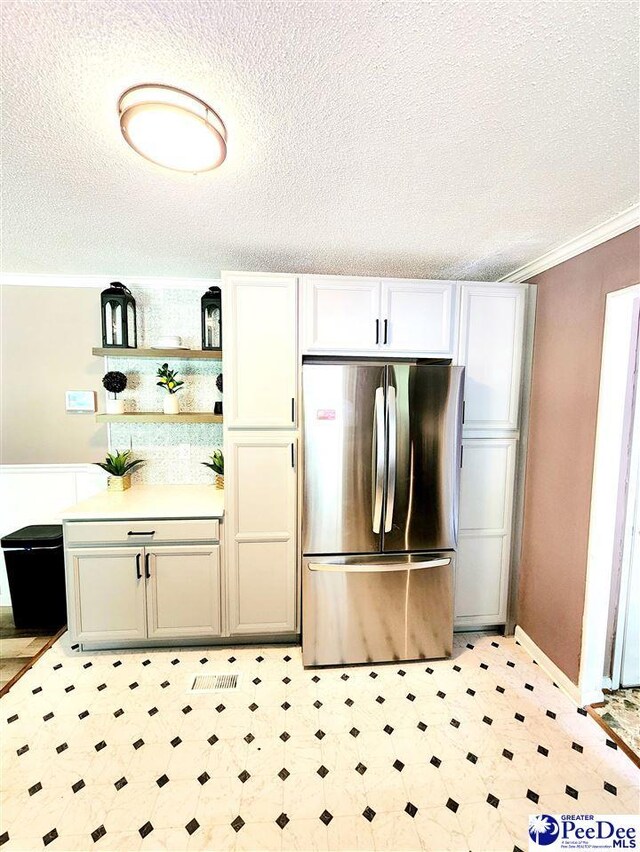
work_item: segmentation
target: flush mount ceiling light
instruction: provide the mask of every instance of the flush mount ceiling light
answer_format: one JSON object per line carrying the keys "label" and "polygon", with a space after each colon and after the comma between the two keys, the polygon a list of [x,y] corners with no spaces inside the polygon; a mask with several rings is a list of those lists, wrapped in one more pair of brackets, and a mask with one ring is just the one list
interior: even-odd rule
{"label": "flush mount ceiling light", "polygon": [[216,169],[226,158],[226,130],[222,121],[215,111],[202,100],[180,89],[160,84],[142,84],[124,91],[119,102],[120,127],[125,140],[137,153],[156,164],[179,171],[194,173]]}

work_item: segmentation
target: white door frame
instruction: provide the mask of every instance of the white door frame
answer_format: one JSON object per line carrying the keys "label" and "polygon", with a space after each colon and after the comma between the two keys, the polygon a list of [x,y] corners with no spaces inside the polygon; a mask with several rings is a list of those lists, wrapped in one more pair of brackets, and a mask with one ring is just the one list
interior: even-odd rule
{"label": "white door frame", "polygon": [[623,544],[619,588],[614,585],[612,589],[612,603],[617,610],[613,612],[613,624],[611,672],[611,689],[618,689],[623,681],[623,675],[625,652],[638,655],[638,648],[628,649],[627,625],[631,614],[631,606],[640,607],[640,600],[634,599],[632,591],[632,571],[640,569],[637,535],[640,524],[640,402],[639,395],[640,389],[638,381],[640,361],[636,363],[636,394],[631,442],[632,441],[625,522],[623,533]]}
{"label": "white door frame", "polygon": [[612,583],[622,565],[622,549],[627,493],[625,482],[630,473],[630,440],[633,421],[634,382],[638,345],[638,324],[640,308],[640,284],[607,294],[600,380],[588,547],[585,597],[579,679],[580,705],[589,704],[603,700],[604,671],[606,655]]}

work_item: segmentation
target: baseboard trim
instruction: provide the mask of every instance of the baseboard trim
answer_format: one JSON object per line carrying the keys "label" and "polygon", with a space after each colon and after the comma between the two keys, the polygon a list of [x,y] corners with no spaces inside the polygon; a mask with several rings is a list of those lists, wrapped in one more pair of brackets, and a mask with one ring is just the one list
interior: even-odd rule
{"label": "baseboard trim", "polygon": [[640,769],[640,755],[636,754],[633,750],[619,735],[616,731],[614,731],[596,711],[593,704],[586,708],[587,712],[594,720],[607,734],[612,741],[615,742],[619,749],[623,751],[636,766]]}
{"label": "baseboard trim", "polygon": [[640,225],[640,204],[635,204],[600,224],[545,253],[539,257],[503,276],[498,281],[520,283],[574,257]]}
{"label": "baseboard trim", "polygon": [[[562,691],[578,706],[583,706],[579,687],[571,681],[553,661],[545,654],[519,625],[516,625],[514,634],[515,638],[523,648]],[[585,703],[594,703],[590,701]]]}

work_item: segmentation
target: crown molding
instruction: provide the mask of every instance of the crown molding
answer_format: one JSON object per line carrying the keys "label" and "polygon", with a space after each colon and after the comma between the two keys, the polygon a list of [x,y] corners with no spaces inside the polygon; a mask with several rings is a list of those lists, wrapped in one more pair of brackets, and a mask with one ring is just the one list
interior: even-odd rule
{"label": "crown molding", "polygon": [[640,225],[640,204],[635,204],[613,217],[549,251],[539,257],[503,276],[497,280],[507,282],[520,283],[607,241],[635,227]]}
{"label": "crown molding", "polygon": [[3,273],[0,279],[1,286],[61,287],[70,288],[88,288],[105,289],[113,281],[121,281],[131,287],[162,289],[200,289],[205,290],[212,286],[221,284],[219,279],[136,276],[111,275],[68,275]]}

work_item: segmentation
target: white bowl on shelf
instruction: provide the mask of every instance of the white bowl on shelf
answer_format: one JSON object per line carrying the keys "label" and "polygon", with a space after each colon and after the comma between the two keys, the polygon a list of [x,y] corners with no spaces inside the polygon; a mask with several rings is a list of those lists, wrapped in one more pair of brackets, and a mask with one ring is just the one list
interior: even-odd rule
{"label": "white bowl on shelf", "polygon": [[159,338],[151,346],[151,348],[160,349],[186,349],[189,347],[183,346],[182,339],[180,336],[164,336]]}

